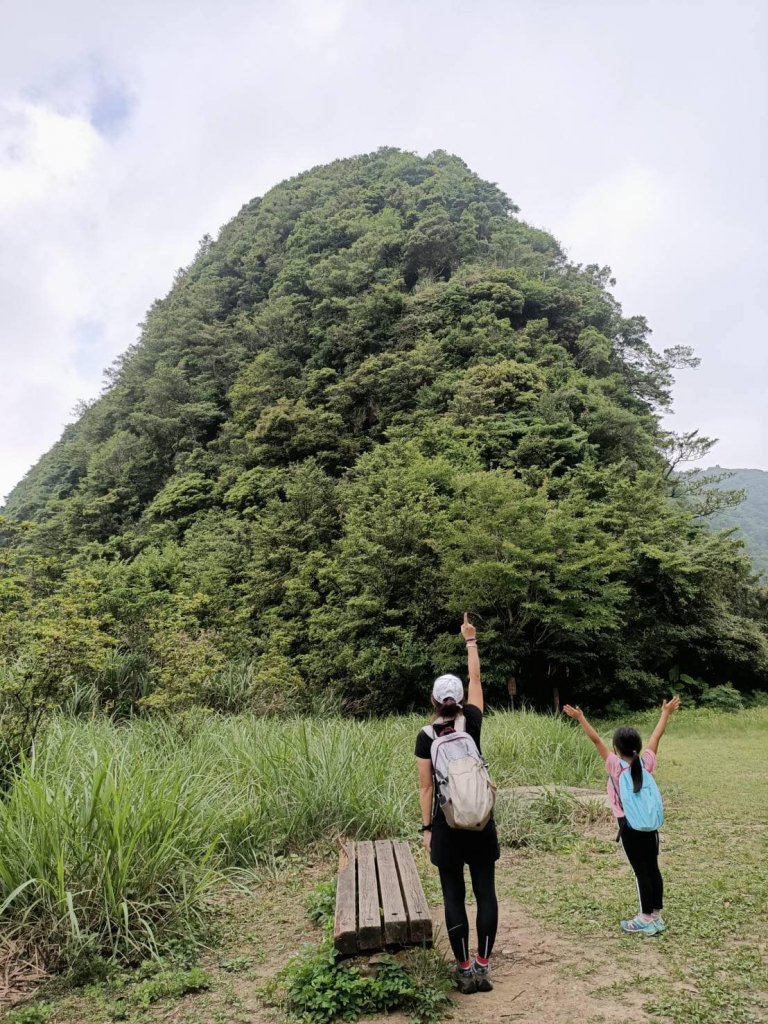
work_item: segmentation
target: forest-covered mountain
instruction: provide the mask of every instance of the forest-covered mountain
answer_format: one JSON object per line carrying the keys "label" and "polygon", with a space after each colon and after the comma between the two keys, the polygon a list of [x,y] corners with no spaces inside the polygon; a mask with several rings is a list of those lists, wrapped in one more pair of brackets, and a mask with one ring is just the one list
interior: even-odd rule
{"label": "forest-covered mountain", "polygon": [[725,473],[729,474],[721,486],[744,491],[744,500],[738,506],[718,512],[711,521],[714,528],[721,529],[737,527],[739,531],[738,536],[742,537],[755,567],[763,576],[768,577],[768,471],[757,469],[739,469],[723,470],[718,466],[706,473]]}
{"label": "forest-covered mountain", "polygon": [[195,258],[148,313],[139,339],[109,372],[107,388],[9,495],[1,523],[0,657],[17,691],[64,699],[89,686],[104,704],[241,706],[294,709],[329,695],[354,712],[400,708],[425,700],[433,673],[463,668],[456,626],[465,607],[478,621],[486,680],[498,699],[513,675],[524,697],[542,702],[554,688],[596,705],[615,697],[639,705],[656,699],[681,675],[751,689],[767,685],[766,607],[738,545],[711,532],[669,491],[668,437],[658,419],[670,403],[674,368],[694,362],[688,350],[654,351],[642,317],[626,317],[611,294],[608,268],[571,265],[553,237],[520,221],[514,203],[457,158],[438,151],[427,158],[389,149],[310,170],[247,204],[214,241],[205,238]]}

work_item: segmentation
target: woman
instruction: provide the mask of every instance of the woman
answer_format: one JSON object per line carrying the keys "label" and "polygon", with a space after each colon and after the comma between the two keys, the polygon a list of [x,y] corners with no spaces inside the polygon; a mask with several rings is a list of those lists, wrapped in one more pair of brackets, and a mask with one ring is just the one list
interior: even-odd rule
{"label": "woman", "polygon": [[[492,818],[481,832],[450,828],[435,800],[431,749],[433,741],[448,729],[465,729],[479,748],[484,705],[476,631],[465,613],[461,630],[467,649],[469,684],[467,704],[463,704],[464,685],[456,675],[444,675],[435,680],[431,696],[435,711],[430,728],[420,731],[415,750],[417,761],[424,844],[439,872],[444,902],[447,934],[457,962],[455,977],[459,991],[466,994],[492,990],[489,963],[497,928],[498,908],[495,890],[495,862],[500,856],[495,824]],[[477,906],[477,954],[473,961],[469,953],[469,927],[465,903],[464,865],[468,865]]]}

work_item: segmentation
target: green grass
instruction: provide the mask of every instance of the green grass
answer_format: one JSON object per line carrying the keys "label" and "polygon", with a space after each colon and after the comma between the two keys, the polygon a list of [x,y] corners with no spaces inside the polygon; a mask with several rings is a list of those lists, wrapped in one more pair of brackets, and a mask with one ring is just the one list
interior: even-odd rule
{"label": "green grass", "polygon": [[[661,1018],[681,1024],[751,1024],[768,1018],[768,976],[765,941],[768,928],[768,713],[765,709],[732,715],[702,711],[682,713],[673,718],[660,747],[658,777],[665,799],[666,821],[662,834],[661,868],[665,879],[667,932],[651,940],[665,963],[663,974],[651,977],[647,1008]],[[617,922],[635,911],[635,884],[622,855],[605,844],[580,843],[570,853],[551,856],[531,850],[514,863],[515,883],[505,887],[548,921],[575,934],[583,944],[591,935],[616,934],[617,952],[631,963],[632,945],[645,940],[617,934]],[[646,736],[653,724],[650,715],[638,723]]]}
{"label": "green grass", "polygon": [[[201,712],[170,720],[135,721],[120,727],[108,721],[78,722],[59,717],[0,804],[0,920],[6,929],[41,948],[50,963],[71,963],[81,950],[135,959],[155,952],[168,936],[195,928],[206,898],[223,872],[267,862],[270,858],[342,835],[361,838],[410,834],[418,817],[413,750],[421,719],[415,717],[361,722],[337,718],[285,721],[244,716],[227,718]],[[487,748],[500,786],[557,781],[583,784],[595,777],[596,760],[565,722],[529,715],[498,715],[489,720]],[[511,841],[524,842],[536,823],[528,810],[506,828]]]}
{"label": "green grass", "polygon": [[[302,722],[200,714],[170,720],[135,721],[126,725],[58,719],[0,805],[0,929],[38,946],[53,967],[77,974],[79,961],[100,955],[134,961],[168,947],[170,938],[191,935],[207,920],[207,903],[224,878],[252,868],[263,880],[312,844],[330,845],[336,837],[412,836],[418,815],[413,752],[419,717],[360,722],[332,718]],[[667,810],[661,860],[667,888],[668,933],[651,940],[663,959],[664,971],[636,982],[655,1018],[682,1024],[751,1024],[765,1015],[768,872],[768,708],[735,714],[687,710],[673,718],[660,750],[659,777]],[[584,840],[573,827],[573,804],[559,794],[549,794],[532,805],[501,801],[498,817],[501,840],[513,849],[509,872],[499,872],[500,893],[521,901],[551,926],[574,935],[574,948],[608,937],[633,974],[638,938],[617,934],[618,919],[632,912],[636,890],[627,866],[610,838]],[[503,713],[487,717],[483,744],[500,787],[554,783],[603,788],[603,769],[592,747],[573,724],[550,716]],[[634,721],[647,737],[655,719],[648,714]],[[602,723],[607,737],[614,723]]]}

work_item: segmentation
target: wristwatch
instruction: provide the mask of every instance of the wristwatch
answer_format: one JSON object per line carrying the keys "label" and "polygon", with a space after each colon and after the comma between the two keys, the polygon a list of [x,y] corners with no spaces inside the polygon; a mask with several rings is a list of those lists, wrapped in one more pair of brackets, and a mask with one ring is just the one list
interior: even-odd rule
{"label": "wristwatch", "polygon": [[422,824],[419,830],[422,833],[429,831],[432,831],[432,827],[431,823],[429,824],[425,824],[427,825]]}

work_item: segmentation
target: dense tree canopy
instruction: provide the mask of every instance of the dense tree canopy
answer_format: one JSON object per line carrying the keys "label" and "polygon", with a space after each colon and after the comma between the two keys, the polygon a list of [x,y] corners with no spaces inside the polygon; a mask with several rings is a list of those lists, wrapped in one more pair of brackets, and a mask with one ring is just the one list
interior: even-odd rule
{"label": "dense tree canopy", "polygon": [[692,509],[672,495],[668,442],[658,417],[670,405],[674,369],[695,362],[686,349],[653,350],[643,318],[626,318],[611,293],[608,269],[570,264],[554,238],[523,223],[506,195],[442,151],[425,158],[389,149],[313,169],[253,200],[179,272],[167,297],[151,306],[138,341],[109,372],[105,394],[87,408],[7,499],[0,542],[0,649],[8,687],[22,700],[33,690],[69,695],[87,684],[109,705],[169,706],[199,699],[222,707],[234,674],[254,706],[291,708],[330,695],[354,711],[378,711],[424,701],[432,674],[462,667],[456,616],[469,608],[481,629],[485,675],[498,701],[512,675],[528,700],[543,702],[554,687],[598,705],[615,697],[636,705],[657,699],[673,679],[698,678],[748,689],[765,687],[768,672],[765,602],[740,543],[707,529]]}

